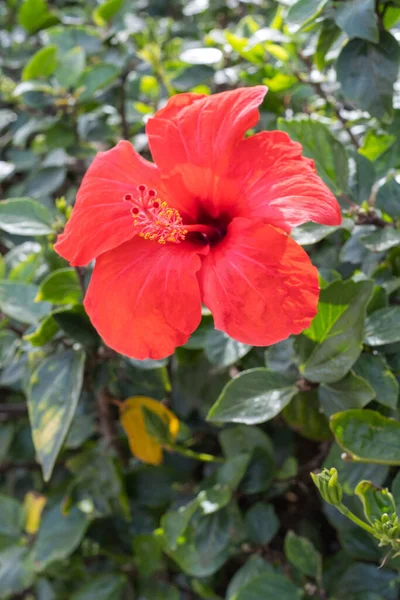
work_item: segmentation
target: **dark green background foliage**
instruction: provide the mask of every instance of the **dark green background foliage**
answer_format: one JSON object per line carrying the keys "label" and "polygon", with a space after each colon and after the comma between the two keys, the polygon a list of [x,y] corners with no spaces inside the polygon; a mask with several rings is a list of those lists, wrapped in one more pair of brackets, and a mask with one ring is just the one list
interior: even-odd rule
{"label": "dark green background foliage", "polygon": [[[0,204],[0,598],[35,598],[39,600],[251,600],[316,598],[338,600],[395,600],[399,597],[400,558],[390,558],[381,570],[377,569],[387,551],[321,499],[308,473],[324,466],[338,468],[345,504],[361,517],[361,506],[353,490],[362,479],[390,487],[400,508],[400,416],[398,408],[400,361],[400,165],[400,106],[398,72],[400,21],[400,0],[188,0],[52,0],[4,0],[0,5],[0,185],[3,200]],[[133,361],[104,348],[80,304],[91,269],[72,270],[51,250],[57,232],[61,231],[83,175],[95,153],[126,137],[148,158],[144,123],[171,94],[186,91],[213,92],[264,83],[270,90],[261,109],[261,128],[286,130],[315,161],[318,172],[340,201],[345,216],[340,228],[307,224],[292,232],[320,270],[322,290],[318,317],[305,333],[268,348],[250,348],[214,330],[209,313],[188,343],[166,361]],[[180,444],[227,460],[208,463],[167,452],[162,466],[147,466],[132,457],[111,398],[121,400],[141,393],[162,400],[181,418]],[[48,498],[38,533],[26,533],[24,499],[29,491]]]}

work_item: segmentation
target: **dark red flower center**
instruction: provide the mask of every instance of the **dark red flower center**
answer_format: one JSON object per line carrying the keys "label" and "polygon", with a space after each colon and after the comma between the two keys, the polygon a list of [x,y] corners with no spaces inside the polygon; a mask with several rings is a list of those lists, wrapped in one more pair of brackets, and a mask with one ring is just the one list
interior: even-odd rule
{"label": "dark red flower center", "polygon": [[124,200],[132,204],[131,212],[134,224],[140,231],[139,235],[149,240],[156,241],[161,244],[170,243],[180,243],[188,237],[192,240],[203,244],[216,245],[226,234],[229,219],[224,216],[217,219],[212,219],[205,215],[200,219],[202,223],[190,224],[184,224],[178,210],[169,207],[167,203],[160,199],[156,190],[147,188],[143,183],[137,187],[134,194],[125,194]]}

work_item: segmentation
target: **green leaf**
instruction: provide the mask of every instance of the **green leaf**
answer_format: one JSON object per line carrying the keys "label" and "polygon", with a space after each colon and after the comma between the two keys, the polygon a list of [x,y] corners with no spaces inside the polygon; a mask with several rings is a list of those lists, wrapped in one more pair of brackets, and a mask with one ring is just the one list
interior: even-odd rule
{"label": "green leaf", "polygon": [[52,272],[40,285],[36,301],[47,301],[56,304],[76,304],[82,302],[82,291],[77,273],[73,268],[64,268]]}
{"label": "green leaf", "polygon": [[61,504],[57,504],[49,509],[45,510],[35,542],[33,547],[32,558],[38,570],[43,570],[48,564],[65,559],[75,550],[81,541],[89,524],[87,517],[78,508],[74,507],[66,514],[63,513]]}
{"label": "green leaf", "polygon": [[11,234],[27,236],[46,235],[54,233],[52,226],[53,221],[52,216],[47,208],[38,202],[29,198],[12,198],[14,199],[4,200],[0,203],[0,229]]}
{"label": "green leaf", "polygon": [[316,51],[314,55],[314,61],[318,70],[322,71],[325,67],[327,63],[327,55],[332,46],[341,34],[341,30],[337,26],[333,20],[325,19],[323,22],[318,39]]}
{"label": "green leaf", "polygon": [[396,140],[396,136],[383,133],[378,133],[371,129],[367,133],[363,141],[363,145],[358,152],[370,161],[374,161],[378,159],[381,155],[393,145]]}
{"label": "green leaf", "polygon": [[309,222],[294,228],[291,233],[291,237],[300,245],[309,245],[314,244],[320,241],[339,229],[340,229],[340,226],[331,226],[321,225],[317,223]]}
{"label": "green leaf", "polygon": [[39,324],[35,331],[29,334],[25,335],[23,339],[28,341],[32,346],[39,347],[44,345],[48,343],[55,335],[59,329],[59,327],[52,314],[50,314],[43,319]]}
{"label": "green leaf", "polygon": [[386,514],[390,516],[396,513],[396,506],[392,495],[387,488],[379,488],[370,482],[368,481],[361,481],[356,487],[355,492],[362,502],[365,516],[369,522],[373,525],[376,520],[381,520],[382,515]]}
{"label": "green leaf", "polygon": [[235,491],[246,473],[249,464],[250,454],[245,453],[243,454],[239,454],[226,460],[225,464],[222,465],[217,472],[216,477],[218,483],[229,488],[232,492]]}
{"label": "green leaf", "polygon": [[302,25],[308,24],[312,20],[316,18],[321,12],[329,0],[297,0],[290,8],[287,15],[286,19],[289,24]]}
{"label": "green leaf", "polygon": [[362,408],[368,404],[375,396],[375,392],[366,380],[350,371],[342,380],[328,384],[321,384],[318,389],[318,394],[322,409],[328,417],[338,412],[352,408]]}
{"label": "green leaf", "polygon": [[58,23],[58,18],[49,11],[45,0],[25,0],[20,7],[18,14],[18,22],[30,33],[34,33],[38,31],[52,26]]}
{"label": "green leaf", "polygon": [[247,511],[245,519],[248,533],[250,538],[255,544],[266,545],[269,543],[279,530],[280,524],[274,508],[272,504],[267,504],[260,502],[254,505]]}
{"label": "green leaf", "polygon": [[211,363],[219,367],[226,367],[235,363],[248,353],[252,347],[246,344],[241,343],[231,338],[226,333],[214,329],[207,334],[204,347],[207,358]]}
{"label": "green leaf", "polygon": [[23,507],[18,501],[1,493],[0,498],[0,548],[9,545],[11,541],[17,542],[21,535],[25,518]]}
{"label": "green leaf", "polygon": [[335,20],[338,26],[351,38],[358,38],[367,40],[374,43],[379,42],[379,33],[377,17],[375,10],[375,0],[346,0],[346,2],[337,3],[335,9]]}
{"label": "green leaf", "polygon": [[51,356],[39,365],[38,369],[33,373],[28,391],[28,406],[34,444],[38,459],[41,464],[45,481],[50,479],[57,457],[66,436],[77,406],[81,389],[83,378],[85,355],[83,351],[67,350],[60,354]]}
{"label": "green leaf", "polygon": [[52,314],[54,319],[59,327],[70,337],[83,345],[91,347],[97,345],[99,342],[99,338],[97,332],[91,324],[90,320],[85,311],[84,307],[81,305],[76,305],[72,307],[55,311]]}
{"label": "green leaf", "polygon": [[310,119],[287,120],[280,118],[278,120],[278,128],[288,133],[292,139],[302,144],[304,156],[314,159],[316,168],[319,174],[332,191],[339,195],[347,189],[349,173],[348,158],[346,150],[342,144],[336,139],[325,125],[317,121]]}
{"label": "green leaf", "polygon": [[7,599],[12,597],[29,588],[35,579],[35,575],[28,548],[21,546],[11,546],[0,552],[0,590],[1,598]]}
{"label": "green leaf", "polygon": [[226,598],[228,600],[236,600],[238,592],[251,581],[257,578],[261,575],[273,574],[274,572],[272,565],[264,560],[260,555],[253,554],[239,570],[234,575],[228,586]]}
{"label": "green leaf", "polygon": [[296,535],[293,531],[289,531],[285,537],[284,546],[285,554],[288,560],[304,575],[319,580],[322,574],[322,559],[320,553],[316,550],[314,546],[307,538]]}
{"label": "green leaf", "polygon": [[35,303],[35,299],[38,289],[35,285],[2,280],[0,283],[0,309],[8,316],[23,323],[36,325],[35,324],[50,311],[51,306],[48,302]]}
{"label": "green leaf", "polygon": [[85,101],[92,99],[96,91],[105,88],[116,79],[119,73],[119,69],[116,65],[102,63],[89,68],[85,70],[75,86],[84,89],[80,95],[78,100]]}
{"label": "green leaf", "polygon": [[354,156],[355,166],[356,168],[351,179],[350,187],[357,203],[360,204],[368,200],[371,194],[372,187],[376,179],[376,174],[374,164],[369,160],[357,152]]}
{"label": "green leaf", "polygon": [[400,423],[392,419],[383,416],[379,413],[368,409],[353,409],[336,414],[332,417],[330,425],[337,441],[342,448],[351,455],[352,459],[356,461],[396,465],[400,465]]}
{"label": "green leaf", "polygon": [[113,18],[123,5],[123,0],[107,0],[99,6],[93,11],[92,16],[93,20],[99,27],[107,25]]}
{"label": "green leaf", "polygon": [[330,440],[331,436],[328,421],[324,414],[321,412],[317,389],[309,391],[297,393],[283,412],[283,416],[286,422],[304,437],[311,440],[318,441]]}
{"label": "green leaf", "polygon": [[86,66],[86,54],[83,48],[79,47],[76,47],[63,54],[59,58],[58,65],[55,71],[55,76],[60,85],[67,88],[76,86],[79,79]]}
{"label": "green leaf", "polygon": [[279,600],[299,600],[302,596],[302,590],[298,588],[286,578],[281,575],[273,573],[274,574],[262,575],[252,580],[241,589],[236,597],[234,597],[234,600],[256,600],[274,598],[279,598]]}
{"label": "green leaf", "polygon": [[193,65],[185,69],[176,77],[171,80],[172,86],[178,91],[183,92],[191,89],[194,87],[202,84],[212,77],[215,73],[214,68],[208,65],[203,65]]}
{"label": "green leaf", "polygon": [[265,491],[269,487],[275,472],[275,462],[272,443],[268,437],[260,428],[243,425],[238,425],[228,428],[222,431],[219,436],[219,440],[225,455],[230,459],[234,457],[246,455],[252,455],[245,475],[239,486],[242,491],[249,494]]}
{"label": "green leaf", "polygon": [[369,112],[377,118],[389,117],[392,112],[393,85],[397,78],[399,55],[400,55],[398,42],[388,31],[382,31],[380,37],[380,43],[376,44],[358,39],[351,40],[342,50],[337,61],[337,77],[346,98],[360,108]]}
{"label": "green leaf", "polygon": [[277,416],[290,401],[297,391],[296,386],[282,375],[263,368],[255,368],[241,373],[225,386],[216,402],[210,410],[206,419],[219,422],[236,422],[250,425],[264,422]]}
{"label": "green leaf", "polygon": [[54,73],[57,63],[57,54],[58,48],[54,45],[50,45],[41,49],[33,55],[24,68],[22,74],[22,81],[32,80],[37,79],[42,77],[47,78]]}
{"label": "green leaf", "polygon": [[387,250],[400,244],[400,231],[396,230],[391,227],[387,227],[361,237],[360,240],[363,245],[368,249],[375,252],[382,252]]}
{"label": "green leaf", "polygon": [[365,343],[374,347],[392,343],[400,341],[400,306],[393,306],[391,307],[383,308],[374,312],[367,318],[365,330]]}
{"label": "green leaf", "polygon": [[354,372],[364,378],[371,386],[375,392],[377,402],[394,410],[396,409],[398,403],[399,389],[399,385],[396,378],[390,370],[384,358],[380,355],[368,354],[362,354],[357,362],[354,366]]}
{"label": "green leaf", "polygon": [[180,595],[179,591],[176,586],[164,581],[150,580],[145,580],[139,584],[139,600],[180,600]]}
{"label": "green leaf", "polygon": [[123,575],[110,573],[91,577],[91,581],[82,585],[71,595],[70,600],[121,600],[125,588],[127,583],[126,579]]}
{"label": "green leaf", "polygon": [[400,214],[400,185],[394,178],[390,178],[384,185],[379,188],[376,199],[376,207],[392,217],[398,218]]}
{"label": "green leaf", "polygon": [[343,378],[355,363],[361,352],[364,333],[364,323],[366,308],[372,294],[373,286],[372,281],[348,282],[337,281],[321,291],[318,312],[309,329],[304,332],[307,337],[318,343],[300,369],[302,373],[306,378],[316,382],[331,383]]}

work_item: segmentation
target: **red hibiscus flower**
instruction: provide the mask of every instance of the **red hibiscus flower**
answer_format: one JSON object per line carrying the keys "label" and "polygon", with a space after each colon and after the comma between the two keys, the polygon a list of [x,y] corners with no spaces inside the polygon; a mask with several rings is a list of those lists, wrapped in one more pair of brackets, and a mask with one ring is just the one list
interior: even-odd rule
{"label": "red hibiscus flower", "polygon": [[340,209],[334,196],[316,174],[312,161],[302,156],[302,147],[280,131],[265,131],[246,138],[244,133],[259,120],[258,108],[267,90],[263,85],[206,96],[190,93],[175,96],[147,122],[147,135],[155,165],[139,156],[128,141],[121,141],[115,148],[97,155],[84,177],[71,218],[54,249],[74,266],[83,266],[96,259],[93,274],[85,298],[85,307],[93,324],[108,345],[123,354],[140,359],[165,357],[185,342],[200,323],[202,302],[212,312],[216,328],[245,343],[264,346],[277,342],[308,327],[316,313],[319,290],[317,273],[304,250],[288,236],[291,228],[308,221],[329,225],[340,225]]}

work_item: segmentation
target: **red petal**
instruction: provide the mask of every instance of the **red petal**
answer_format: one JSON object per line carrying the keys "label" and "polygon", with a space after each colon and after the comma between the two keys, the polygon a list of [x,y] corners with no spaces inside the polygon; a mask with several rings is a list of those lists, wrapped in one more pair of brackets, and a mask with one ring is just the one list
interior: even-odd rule
{"label": "red petal", "polygon": [[225,239],[214,247],[203,262],[200,274],[203,301],[213,314],[215,327],[225,332],[238,341],[254,345],[270,345],[286,338],[291,334],[297,334],[309,326],[316,313],[319,293],[318,274],[304,250],[283,232],[269,225],[258,223],[253,223],[247,219],[237,218],[232,221]]}
{"label": "red petal", "polygon": [[194,94],[181,94],[170,99],[166,107],[158,112],[147,124],[149,143],[153,158],[159,167],[172,204],[184,216],[195,220],[203,206],[210,215],[218,214],[218,208],[215,204],[215,189],[221,176],[227,169],[236,146],[243,138],[246,131],[257,123],[259,116],[257,108],[261,103],[267,90],[265,86],[242,88],[209,96],[198,96]]}
{"label": "red petal", "polygon": [[200,269],[201,261],[193,246],[188,243],[163,245],[137,237],[103,254],[97,259],[84,304],[92,323],[104,340],[106,344],[118,352],[137,359],[151,358],[156,359],[170,355],[176,347],[185,343],[190,335],[197,327],[201,318],[201,297],[196,273]]}
{"label": "red petal", "polygon": [[56,251],[73,265],[85,265],[102,253],[119,245],[137,234],[130,212],[130,203],[123,200],[125,194],[132,191],[139,184],[145,184],[149,187],[159,188],[160,181],[159,172],[156,166],[142,158],[128,141],[123,141],[107,152],[98,153],[89,168],[82,182],[71,217],[55,246]]}
{"label": "red petal", "polygon": [[340,207],[335,197],[316,173],[313,162],[301,155],[302,149],[301,145],[291,140],[285,132],[277,131],[265,131],[243,140],[236,150],[228,178],[232,187],[236,186],[241,191],[240,195],[241,215],[258,218],[289,232],[293,227],[308,221],[313,221],[327,225],[339,225],[341,221]]}

